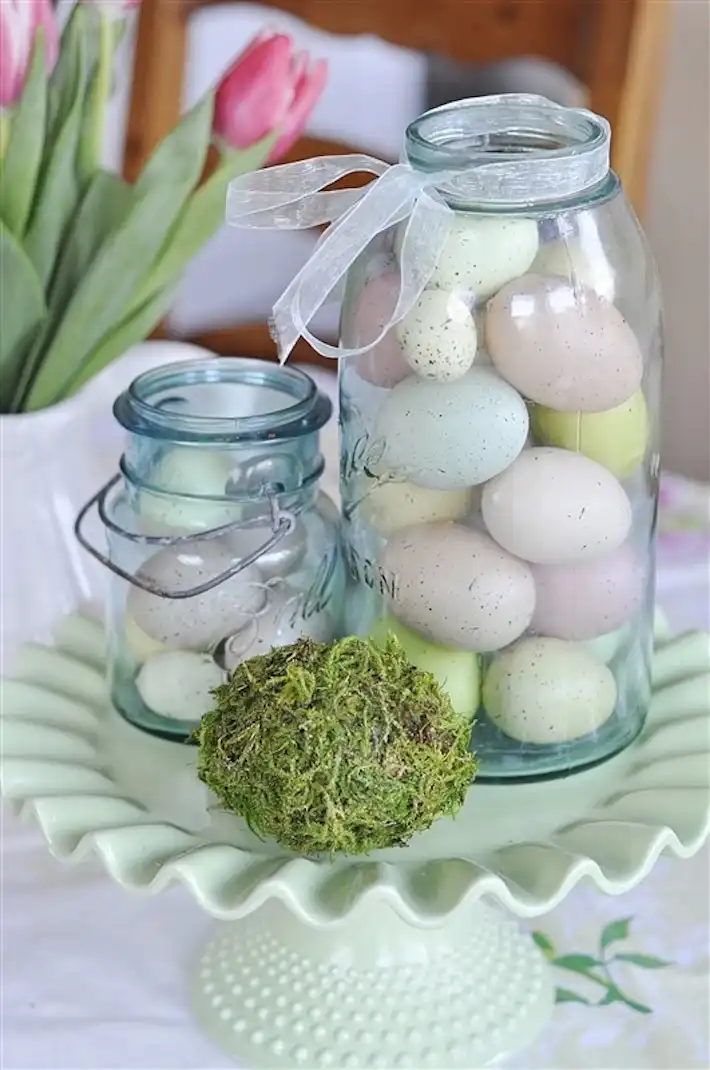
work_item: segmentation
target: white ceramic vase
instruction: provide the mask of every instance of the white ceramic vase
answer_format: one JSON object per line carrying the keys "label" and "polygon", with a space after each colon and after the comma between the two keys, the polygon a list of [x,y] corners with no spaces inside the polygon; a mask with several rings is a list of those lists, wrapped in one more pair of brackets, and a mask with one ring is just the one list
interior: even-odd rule
{"label": "white ceramic vase", "polygon": [[[106,578],[103,570],[77,543],[72,529],[79,507],[115,472],[122,445],[122,430],[111,415],[114,398],[141,372],[170,362],[212,355],[206,350],[184,343],[166,341],[142,342],[106,368],[73,397],[36,413],[0,416],[0,575],[2,579],[2,611],[0,617],[0,658],[5,672],[20,642],[49,639],[56,621],[76,607],[99,602]],[[93,519],[88,530],[101,546],[105,537]]]}

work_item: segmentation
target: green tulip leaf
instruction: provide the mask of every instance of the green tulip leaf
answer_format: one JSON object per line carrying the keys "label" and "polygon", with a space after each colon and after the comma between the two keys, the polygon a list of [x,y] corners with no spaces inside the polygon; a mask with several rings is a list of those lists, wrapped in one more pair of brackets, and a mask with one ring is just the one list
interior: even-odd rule
{"label": "green tulip leaf", "polygon": [[13,392],[21,371],[22,361],[35,332],[40,325],[46,313],[43,290],[32,264],[10,230],[0,220],[0,308],[2,312],[2,328],[0,332],[0,411],[8,412]]}
{"label": "green tulip leaf", "polygon": [[22,238],[31,210],[41,164],[44,141],[47,101],[47,83],[45,68],[43,34],[41,30],[37,33],[31,62],[22,94],[12,120],[10,139],[0,173],[0,218],[13,233]]}
{"label": "green tulip leaf", "polygon": [[610,923],[603,929],[600,940],[600,946],[601,950],[606,949],[610,944],[627,939],[632,918],[623,918]]}
{"label": "green tulip leaf", "polygon": [[144,278],[147,265],[152,264],[179,216],[202,171],[211,129],[213,102],[210,95],[192,109],[154,151],[133,189],[130,208],[121,225],[107,239],[72,298],[29,391],[24,408],[29,411],[40,409],[63,397],[96,347],[114,328],[123,323]]}
{"label": "green tulip leaf", "polygon": [[210,177],[194,194],[186,206],[184,212],[175,225],[141,291],[136,303],[142,303],[155,293],[174,282],[186,265],[199,251],[208,239],[216,233],[224,221],[228,185],[234,178],[262,167],[276,138],[275,133],[270,135],[243,151],[229,153]]}
{"label": "green tulip leaf", "polygon": [[104,339],[89,356],[72,381],[68,383],[57,400],[70,396],[116,358],[120,356],[132,346],[147,337],[167,312],[173,300],[174,292],[170,289],[156,295],[121,324]]}
{"label": "green tulip leaf", "polygon": [[73,100],[55,144],[45,150],[46,169],[40,179],[38,192],[24,242],[25,248],[37,271],[42,285],[46,287],[52,275],[57,255],[68,225],[77,207],[79,194],[76,173],[76,154],[82,114],[85,60],[82,41],[80,37],[77,67],[75,71]]}
{"label": "green tulip leaf", "polygon": [[591,1005],[589,1000],[582,996],[566,988],[557,987],[555,991],[555,1004],[570,1003],[574,1003],[583,1004],[588,1006]]}
{"label": "green tulip leaf", "polygon": [[115,21],[111,12],[107,8],[99,6],[94,11],[98,25],[98,55],[87,90],[78,149],[78,167],[80,183],[83,188],[89,182],[100,166],[107,104],[110,95],[115,41],[113,27]]}
{"label": "green tulip leaf", "polygon": [[59,136],[74,105],[78,88],[84,89],[85,85],[79,86],[79,82],[85,83],[90,71],[90,58],[87,53],[90,40],[88,13],[85,4],[75,3],[62,33],[58,58],[49,83],[47,126],[47,143],[50,151],[58,142]]}
{"label": "green tulip leaf", "polygon": [[652,956],[643,954],[631,953],[618,953],[613,956],[613,961],[620,961],[632,964],[647,969],[659,969],[671,966],[674,963]]}

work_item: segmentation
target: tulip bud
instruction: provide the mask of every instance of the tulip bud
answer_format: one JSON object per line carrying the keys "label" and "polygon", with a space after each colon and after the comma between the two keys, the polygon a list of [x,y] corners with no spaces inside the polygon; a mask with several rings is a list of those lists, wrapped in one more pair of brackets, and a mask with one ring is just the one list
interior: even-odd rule
{"label": "tulip bud", "polygon": [[219,144],[236,149],[245,149],[273,131],[278,132],[278,139],[269,156],[269,163],[282,155],[299,136],[325,84],[327,65],[322,59],[311,66],[307,53],[294,54],[291,38],[284,34],[266,32],[256,37],[236,59],[224,75],[217,89],[215,98],[214,135]]}
{"label": "tulip bud", "polygon": [[0,107],[8,107],[14,104],[21,95],[32,53],[36,33],[39,28],[43,29],[45,59],[48,72],[53,68],[58,54],[59,32],[50,0],[0,0]]}

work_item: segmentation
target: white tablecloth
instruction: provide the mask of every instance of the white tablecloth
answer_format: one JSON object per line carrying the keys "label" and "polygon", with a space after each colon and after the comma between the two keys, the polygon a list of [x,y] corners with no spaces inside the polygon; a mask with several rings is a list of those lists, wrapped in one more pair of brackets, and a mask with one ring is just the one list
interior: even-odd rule
{"label": "white tablecloth", "polygon": [[[211,923],[181,887],[152,898],[131,897],[116,886],[95,862],[75,867],[64,866],[49,857],[37,829],[4,814],[2,825],[2,1067],[6,1070],[207,1070],[233,1065],[193,1027],[187,1003],[188,967],[202,945]],[[557,984],[583,1001],[558,1005],[553,1022],[535,1046],[508,1064],[521,1070],[587,1068],[708,1068],[708,849],[687,863],[663,859],[642,887],[616,901],[582,885],[552,914],[530,927],[542,931],[560,955],[596,955],[602,930],[612,920],[632,918],[627,937],[614,946],[623,953],[637,952],[671,962],[664,968],[615,963],[613,979],[630,1000],[651,1010],[647,1014],[624,1003],[596,1006],[607,990],[574,972],[557,968]],[[674,628],[708,627],[708,491],[671,478],[664,482],[659,593]],[[329,456],[334,457],[336,433],[333,425],[325,435]],[[331,463],[327,482],[332,488],[337,467]]]}

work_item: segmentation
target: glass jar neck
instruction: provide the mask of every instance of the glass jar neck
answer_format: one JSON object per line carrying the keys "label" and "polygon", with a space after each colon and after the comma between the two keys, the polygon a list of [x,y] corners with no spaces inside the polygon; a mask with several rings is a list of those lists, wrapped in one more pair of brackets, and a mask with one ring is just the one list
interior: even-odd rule
{"label": "glass jar neck", "polygon": [[540,96],[507,94],[458,101],[429,111],[410,124],[406,132],[405,157],[414,169],[429,174],[442,172],[442,182],[437,188],[452,207],[534,207],[576,199],[602,187],[609,174],[610,128],[606,120],[586,110],[562,107]]}

